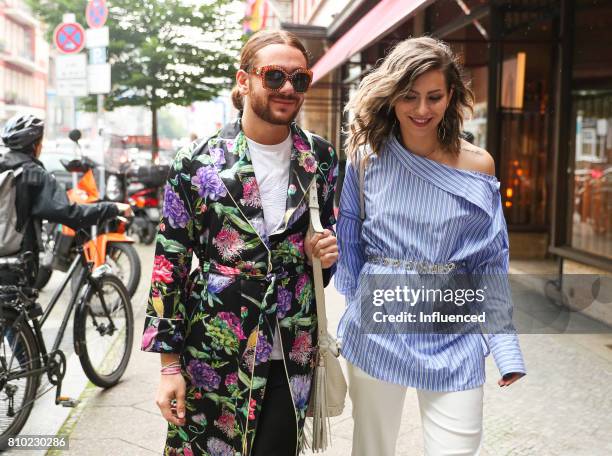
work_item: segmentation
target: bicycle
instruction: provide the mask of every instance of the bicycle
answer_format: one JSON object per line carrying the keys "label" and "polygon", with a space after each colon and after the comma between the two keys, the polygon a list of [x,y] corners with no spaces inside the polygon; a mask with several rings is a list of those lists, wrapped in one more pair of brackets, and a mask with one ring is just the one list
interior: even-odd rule
{"label": "bicycle", "polygon": [[[117,384],[125,371],[130,357],[134,332],[134,321],[130,297],[122,281],[113,274],[110,267],[104,264],[94,269],[84,245],[88,236],[85,231],[78,231],[76,238],[76,255],[61,286],[55,291],[45,311],[37,301],[38,290],[19,285],[0,285],[0,450],[5,448],[9,437],[17,435],[26,423],[35,401],[56,386],[55,404],[70,407],[76,406],[79,401],[61,395],[62,380],[66,371],[66,355],[59,348],[74,308],[73,338],[74,348],[86,375],[93,384],[103,388],[108,388]],[[67,285],[76,273],[79,285],[72,294],[51,350],[47,351],[42,332],[43,326]],[[25,275],[26,262],[24,256],[0,260],[0,265],[8,267],[10,271]],[[40,393],[38,391],[41,379],[45,373],[51,386]]]}

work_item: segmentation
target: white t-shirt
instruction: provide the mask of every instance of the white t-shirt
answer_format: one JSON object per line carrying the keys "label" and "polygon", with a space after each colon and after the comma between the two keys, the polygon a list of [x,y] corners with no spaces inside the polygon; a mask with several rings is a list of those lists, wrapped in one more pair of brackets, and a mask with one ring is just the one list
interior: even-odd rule
{"label": "white t-shirt", "polygon": [[273,145],[263,145],[255,142],[248,138],[247,139],[255,174],[259,189],[264,215],[266,234],[271,234],[281,223],[285,214],[291,152],[293,140],[290,134],[282,143]]}
{"label": "white t-shirt", "polygon": [[[286,202],[289,179],[290,160],[293,141],[290,133],[287,138],[279,144],[271,145],[262,145],[246,137],[260,194],[263,209],[266,235],[271,235],[282,223],[286,208]],[[279,328],[277,327],[275,333],[271,358],[277,360],[283,359]]]}

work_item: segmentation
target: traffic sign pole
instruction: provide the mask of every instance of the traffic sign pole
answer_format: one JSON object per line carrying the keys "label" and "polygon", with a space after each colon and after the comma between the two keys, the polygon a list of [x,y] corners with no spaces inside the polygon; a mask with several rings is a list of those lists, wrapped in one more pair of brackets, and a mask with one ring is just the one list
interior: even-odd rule
{"label": "traffic sign pole", "polygon": [[101,152],[100,193],[102,198],[105,196],[105,164],[104,137],[102,133],[104,125],[103,120],[104,93],[110,91],[110,65],[107,64],[107,47],[109,44],[109,36],[108,27],[104,27],[108,17],[108,10],[105,0],[89,0],[86,10],[86,17],[89,28],[87,32],[87,47],[89,51],[89,62],[88,77],[89,93],[97,93],[97,105],[96,130],[99,137]]}
{"label": "traffic sign pole", "polygon": [[101,156],[100,184],[99,186],[100,192],[100,198],[104,198],[106,189],[105,188],[105,162],[104,137],[102,133],[103,131],[103,114],[104,94],[97,94],[97,132],[100,140]]}

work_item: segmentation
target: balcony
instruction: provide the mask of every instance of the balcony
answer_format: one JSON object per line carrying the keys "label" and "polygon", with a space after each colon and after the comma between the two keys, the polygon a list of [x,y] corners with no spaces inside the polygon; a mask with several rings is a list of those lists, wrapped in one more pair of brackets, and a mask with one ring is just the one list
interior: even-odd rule
{"label": "balcony", "polygon": [[26,71],[31,72],[40,71],[45,72],[44,69],[40,68],[36,63],[32,54],[28,52],[15,53],[11,53],[4,49],[4,45],[0,43],[0,60],[8,63],[18,67]]}
{"label": "balcony", "polygon": [[28,113],[40,118],[45,118],[45,109],[38,107],[34,107],[26,103],[22,104],[9,104],[7,101],[3,104],[0,100],[0,119],[7,119],[17,114],[23,114]]}
{"label": "balcony", "polygon": [[4,13],[8,18],[25,26],[34,27],[39,23],[35,18],[29,11],[24,9],[17,6],[8,6],[4,9]]}
{"label": "balcony", "polygon": [[27,112],[44,110],[46,99],[44,98],[35,97],[32,93],[27,93],[12,91],[6,91],[3,96],[0,92],[0,103],[3,103],[3,107],[5,111],[16,112],[22,111]]}

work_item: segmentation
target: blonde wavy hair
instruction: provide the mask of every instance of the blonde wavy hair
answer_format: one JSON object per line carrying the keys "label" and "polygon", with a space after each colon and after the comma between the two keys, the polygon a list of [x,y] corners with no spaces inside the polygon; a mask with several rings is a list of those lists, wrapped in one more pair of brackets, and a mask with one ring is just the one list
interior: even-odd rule
{"label": "blonde wavy hair", "polygon": [[406,97],[418,77],[431,70],[441,70],[445,77],[448,91],[453,90],[451,98],[443,119],[438,126],[438,139],[442,147],[449,153],[460,154],[460,137],[465,111],[472,111],[474,96],[464,81],[461,68],[451,50],[445,43],[430,37],[419,37],[407,39],[397,44],[376,68],[363,78],[356,92],[351,98],[345,109],[354,113],[354,119],[348,123],[347,155],[354,164],[357,160],[358,149],[365,145],[370,147],[370,153],[379,154],[388,138],[397,127],[397,120],[394,110],[396,102]]}

